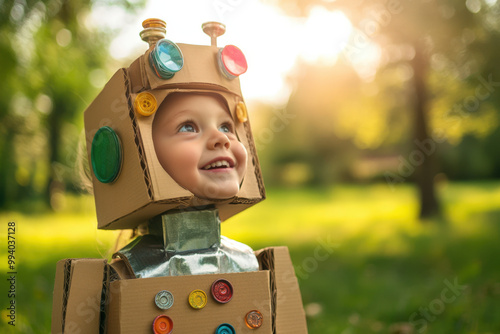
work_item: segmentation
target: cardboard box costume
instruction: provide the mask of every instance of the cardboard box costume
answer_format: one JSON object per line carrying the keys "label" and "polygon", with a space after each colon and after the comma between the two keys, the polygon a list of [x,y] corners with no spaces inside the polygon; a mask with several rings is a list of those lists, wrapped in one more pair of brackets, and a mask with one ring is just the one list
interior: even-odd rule
{"label": "cardboard box costume", "polygon": [[[130,229],[149,221],[149,233],[138,238],[114,255],[115,261],[110,264],[101,259],[69,259],[58,261],[53,300],[52,333],[307,333],[304,311],[295,273],[286,247],[271,247],[252,253],[248,247],[220,236],[219,223],[265,198],[264,186],[245,105],[240,88],[238,76],[246,70],[246,61],[240,50],[233,46],[217,48],[216,37],[224,33],[224,26],[214,22],[205,23],[202,28],[212,39],[212,46],[177,44],[164,39],[165,22],[155,19],[145,20],[141,36],[151,47],[127,68],[119,69],[84,113],[89,161],[91,165],[98,223],[100,229]],[[156,155],[151,134],[155,110],[168,95],[176,92],[217,94],[225,101],[235,123],[236,135],[249,154],[246,174],[237,195],[230,199],[220,200],[200,198],[178,185],[161,166]]]}

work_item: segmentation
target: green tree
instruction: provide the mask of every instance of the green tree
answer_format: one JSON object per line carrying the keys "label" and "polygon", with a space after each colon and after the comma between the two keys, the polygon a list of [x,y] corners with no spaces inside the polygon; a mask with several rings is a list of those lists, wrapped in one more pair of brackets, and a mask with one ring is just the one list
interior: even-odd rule
{"label": "green tree", "polygon": [[[433,181],[438,169],[436,165],[436,146],[442,140],[459,139],[468,133],[485,135],[493,131],[498,121],[498,114],[490,107],[499,103],[491,92],[486,101],[481,100],[473,106],[475,94],[478,78],[485,81],[498,71],[492,67],[494,56],[498,54],[498,22],[493,18],[499,13],[499,4],[493,1],[468,0],[459,2],[450,0],[411,1],[407,0],[359,0],[355,1],[341,0],[334,1],[298,0],[290,1],[270,0],[288,11],[289,15],[306,16],[313,6],[323,6],[331,10],[342,10],[356,28],[344,50],[345,57],[358,71],[363,69],[363,56],[373,44],[381,51],[381,60],[376,69],[376,75],[372,79],[378,86],[378,92],[386,93],[390,91],[406,98],[392,101],[386,97],[380,108],[366,103],[361,107],[381,113],[378,117],[388,117],[387,113],[380,111],[395,109],[411,111],[412,117],[409,121],[412,134],[407,151],[420,159],[414,166],[414,178],[420,193],[420,218],[440,215],[440,208]],[[387,84],[387,80],[394,77],[391,73],[401,68],[405,74],[399,85]],[[467,104],[472,108],[462,108],[457,111],[453,107],[456,103]],[[397,176],[388,182],[398,182],[404,178]],[[461,121],[450,124],[457,116]],[[355,105],[360,103],[355,100],[351,104]],[[470,127],[475,122],[478,126]]]}
{"label": "green tree", "polygon": [[[110,59],[107,50],[110,40],[110,30],[98,28],[89,23],[89,15],[94,5],[103,3],[89,0],[67,1],[44,0],[40,1],[18,1],[2,4],[0,8],[0,34],[2,38],[0,44],[0,63],[4,69],[0,97],[0,207],[4,207],[10,202],[42,196],[50,205],[54,194],[72,185],[78,140],[81,132],[84,109],[96,94],[99,88],[99,81],[106,81],[106,66]],[[144,1],[117,0],[105,3],[111,9],[119,7],[131,11],[142,6]]]}

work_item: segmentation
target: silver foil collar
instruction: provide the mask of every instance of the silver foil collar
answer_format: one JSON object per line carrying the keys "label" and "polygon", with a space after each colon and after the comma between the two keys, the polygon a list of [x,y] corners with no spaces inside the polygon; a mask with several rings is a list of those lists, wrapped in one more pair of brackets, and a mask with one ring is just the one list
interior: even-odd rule
{"label": "silver foil collar", "polygon": [[163,214],[150,222],[149,234],[139,237],[115,254],[128,262],[137,278],[224,273],[257,271],[259,267],[257,259],[249,246],[220,235],[220,220],[217,208],[198,210],[179,210]]}

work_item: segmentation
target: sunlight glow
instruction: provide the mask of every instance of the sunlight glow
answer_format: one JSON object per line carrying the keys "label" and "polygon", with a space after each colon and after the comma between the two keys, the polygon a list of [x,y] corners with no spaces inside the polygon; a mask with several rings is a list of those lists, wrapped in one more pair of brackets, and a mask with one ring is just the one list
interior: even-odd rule
{"label": "sunlight glow", "polygon": [[112,20],[108,20],[110,11],[98,6],[90,13],[94,24],[119,31],[109,47],[110,55],[125,66],[133,59],[145,51],[146,45],[139,37],[142,21],[147,18],[158,17],[167,22],[167,38],[175,42],[207,45],[211,40],[201,31],[201,23],[208,21],[219,21],[226,25],[226,33],[218,39],[218,46],[233,44],[239,47],[247,58],[249,69],[240,79],[245,97],[250,100],[258,100],[278,105],[286,104],[292,88],[287,82],[287,78],[299,61],[329,65],[334,64],[343,48],[347,43],[353,26],[341,11],[329,11],[319,6],[313,7],[307,18],[291,18],[276,7],[264,4],[257,0],[235,1],[207,1],[201,0],[171,1],[149,0],[144,10],[132,17],[123,10],[114,12]]}
{"label": "sunlight glow", "polygon": [[352,26],[350,22],[342,12],[338,11],[331,12],[322,7],[316,6],[311,9],[307,19],[303,26],[302,40],[300,54],[306,61],[311,63],[318,62],[334,63],[340,51],[344,48],[347,43],[352,30]]}
{"label": "sunlight glow", "polygon": [[354,70],[356,71],[360,78],[367,82],[371,81],[374,79],[376,72],[382,61],[382,52],[379,46],[373,41],[362,31],[358,29],[352,29],[347,43],[343,48],[342,52],[344,56],[351,64]]}

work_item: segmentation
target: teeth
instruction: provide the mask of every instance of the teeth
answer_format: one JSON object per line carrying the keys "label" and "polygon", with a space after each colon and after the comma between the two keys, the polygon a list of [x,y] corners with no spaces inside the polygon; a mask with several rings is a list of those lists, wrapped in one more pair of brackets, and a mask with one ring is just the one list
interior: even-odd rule
{"label": "teeth", "polygon": [[230,167],[230,165],[227,161],[223,160],[221,160],[210,164],[203,167],[204,170],[208,170],[209,169],[219,167]]}

